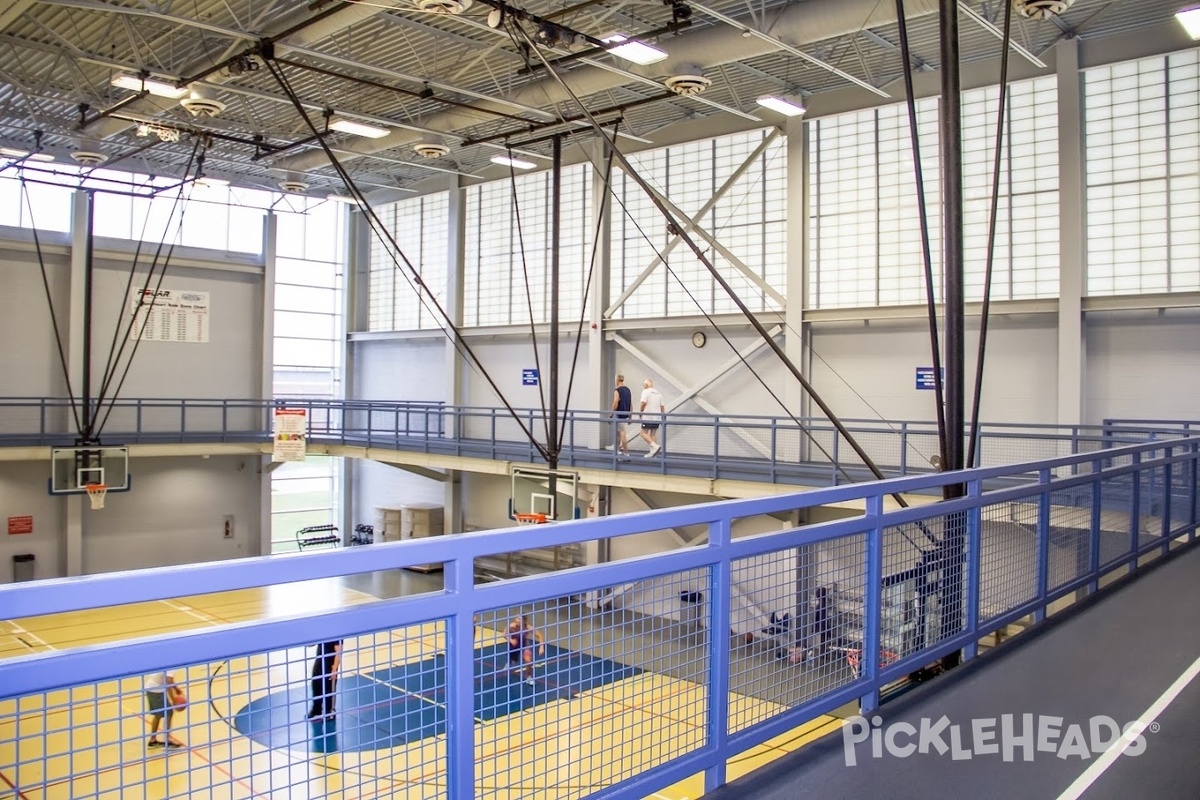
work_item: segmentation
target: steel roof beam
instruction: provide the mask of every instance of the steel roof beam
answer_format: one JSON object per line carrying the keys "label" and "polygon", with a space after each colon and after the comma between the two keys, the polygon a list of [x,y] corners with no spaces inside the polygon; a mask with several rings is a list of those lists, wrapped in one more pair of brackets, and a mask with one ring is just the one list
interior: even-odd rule
{"label": "steel roof beam", "polygon": [[[962,14],[998,39],[1003,41],[1003,32],[992,22],[969,6],[967,0],[959,0],[958,7]],[[1024,58],[1030,63],[1041,69],[1047,68],[1047,64],[1015,40],[1010,37],[1010,49]]]}

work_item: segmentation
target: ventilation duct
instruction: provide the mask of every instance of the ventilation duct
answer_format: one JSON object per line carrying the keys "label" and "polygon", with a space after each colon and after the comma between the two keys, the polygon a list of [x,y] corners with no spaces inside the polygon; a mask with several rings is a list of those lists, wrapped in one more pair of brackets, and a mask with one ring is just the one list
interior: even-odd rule
{"label": "ventilation duct", "polygon": [[87,166],[96,166],[102,164],[107,160],[107,156],[101,152],[85,150],[77,150],[70,153],[70,157],[78,163]]}
{"label": "ventilation duct", "polygon": [[681,73],[668,78],[663,81],[666,88],[678,95],[689,96],[700,94],[711,87],[712,81],[703,75],[699,68],[693,67],[681,71]]}
{"label": "ventilation duct", "polygon": [[215,98],[215,88],[193,82],[189,87],[189,94],[180,101],[180,105],[195,117],[215,117],[225,110],[226,104]]}
{"label": "ventilation duct", "polygon": [[418,155],[424,158],[433,159],[445,156],[449,154],[450,148],[443,142],[437,139],[427,138],[419,141],[413,144],[413,151]]}
{"label": "ventilation duct", "polygon": [[417,10],[426,13],[442,15],[462,15],[472,4],[472,0],[412,0]]}
{"label": "ventilation duct", "polygon": [[1020,14],[1031,19],[1040,20],[1048,17],[1060,15],[1066,11],[1075,0],[1012,0],[1014,9]]}

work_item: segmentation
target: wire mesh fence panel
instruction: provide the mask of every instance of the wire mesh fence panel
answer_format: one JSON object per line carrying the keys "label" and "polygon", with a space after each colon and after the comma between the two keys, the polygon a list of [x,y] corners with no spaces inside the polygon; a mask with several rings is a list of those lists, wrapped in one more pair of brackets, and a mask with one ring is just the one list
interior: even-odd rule
{"label": "wire mesh fence panel", "polygon": [[[905,599],[904,614],[890,624],[893,634],[882,639],[880,661],[882,665],[935,645],[964,631],[966,623],[966,574],[968,553],[966,513],[931,516],[916,523],[885,527],[883,537],[884,550],[883,565],[884,584]],[[883,619],[880,630],[888,630],[889,622]]]}
{"label": "wire mesh fence panel", "polygon": [[866,568],[864,537],[851,537],[772,552],[734,561],[731,566],[731,623],[734,647],[730,657],[729,733],[741,731],[856,679],[851,663],[862,648]]}
{"label": "wire mesh fence panel", "polygon": [[1029,497],[985,506],[981,509],[980,548],[981,559],[979,574],[980,583],[978,616],[981,626],[1033,599],[1037,593],[1038,547],[1038,494]]}
{"label": "wire mesh fence panel", "polygon": [[485,610],[476,616],[475,687],[475,798],[580,798],[702,747],[707,739],[709,571],[697,569],[624,585],[602,587],[569,598],[550,598],[520,606]]}
{"label": "wire mesh fence panel", "polygon": [[13,797],[80,800],[95,798],[203,797],[340,798],[383,796],[432,799],[445,796],[446,671],[443,623],[433,622],[203,664],[187,664],[0,702],[0,772],[12,783]]}
{"label": "wire mesh fence panel", "polygon": [[1047,555],[1048,571],[1047,588],[1052,591],[1088,573],[1091,565],[1093,492],[1091,484],[1049,492],[1049,528],[1046,533],[1048,551]]}
{"label": "wire mesh fence panel", "polygon": [[[1133,547],[1133,537],[1137,521],[1133,516],[1133,496],[1135,485],[1134,472],[1120,475],[1108,476],[1102,479],[1100,487],[1100,505],[1098,541],[1098,562],[1101,570],[1131,554]],[[1114,466],[1128,466],[1131,459],[1127,456],[1111,460]]]}
{"label": "wire mesh fence panel", "polygon": [[[1165,470],[1163,466],[1142,468],[1138,473],[1138,494],[1140,515],[1139,542],[1145,545],[1149,540],[1164,536],[1166,530],[1164,523],[1165,507],[1165,491],[1164,486]],[[1142,462],[1152,461],[1163,456],[1165,451],[1161,449],[1142,453]]]}
{"label": "wire mesh fence panel", "polygon": [[1193,499],[1191,491],[1195,483],[1191,473],[1194,468],[1194,462],[1177,462],[1169,466],[1170,477],[1169,486],[1169,510],[1168,515],[1171,536],[1177,535],[1186,531],[1192,523],[1192,503]]}

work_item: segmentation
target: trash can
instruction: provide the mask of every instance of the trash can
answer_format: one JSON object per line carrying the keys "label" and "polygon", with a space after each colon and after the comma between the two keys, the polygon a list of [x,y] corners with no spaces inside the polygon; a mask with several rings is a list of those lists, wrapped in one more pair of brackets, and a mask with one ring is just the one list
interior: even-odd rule
{"label": "trash can", "polygon": [[13,563],[13,582],[25,582],[35,580],[35,563],[36,559],[34,554],[17,554],[12,557]]}

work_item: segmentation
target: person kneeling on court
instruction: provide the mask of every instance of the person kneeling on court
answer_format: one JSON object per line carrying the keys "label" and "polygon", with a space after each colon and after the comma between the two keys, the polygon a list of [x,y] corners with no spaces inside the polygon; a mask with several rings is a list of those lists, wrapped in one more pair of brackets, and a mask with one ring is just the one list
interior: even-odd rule
{"label": "person kneeling on court", "polygon": [[[148,675],[144,678],[144,689],[147,702],[150,734],[148,747],[157,747],[182,748],[184,744],[170,735],[173,716],[186,708],[187,699],[183,691],[176,682],[172,674],[165,671]],[[163,730],[162,735],[158,735],[160,724]]]}
{"label": "person kneeling on court", "polygon": [[534,649],[538,648],[538,655],[545,655],[545,646],[543,637],[534,627],[525,620],[524,616],[517,616],[512,621],[507,631],[507,637],[509,652],[509,665],[517,667],[515,671],[519,676],[523,670],[526,677],[526,684],[534,685],[533,675]]}

